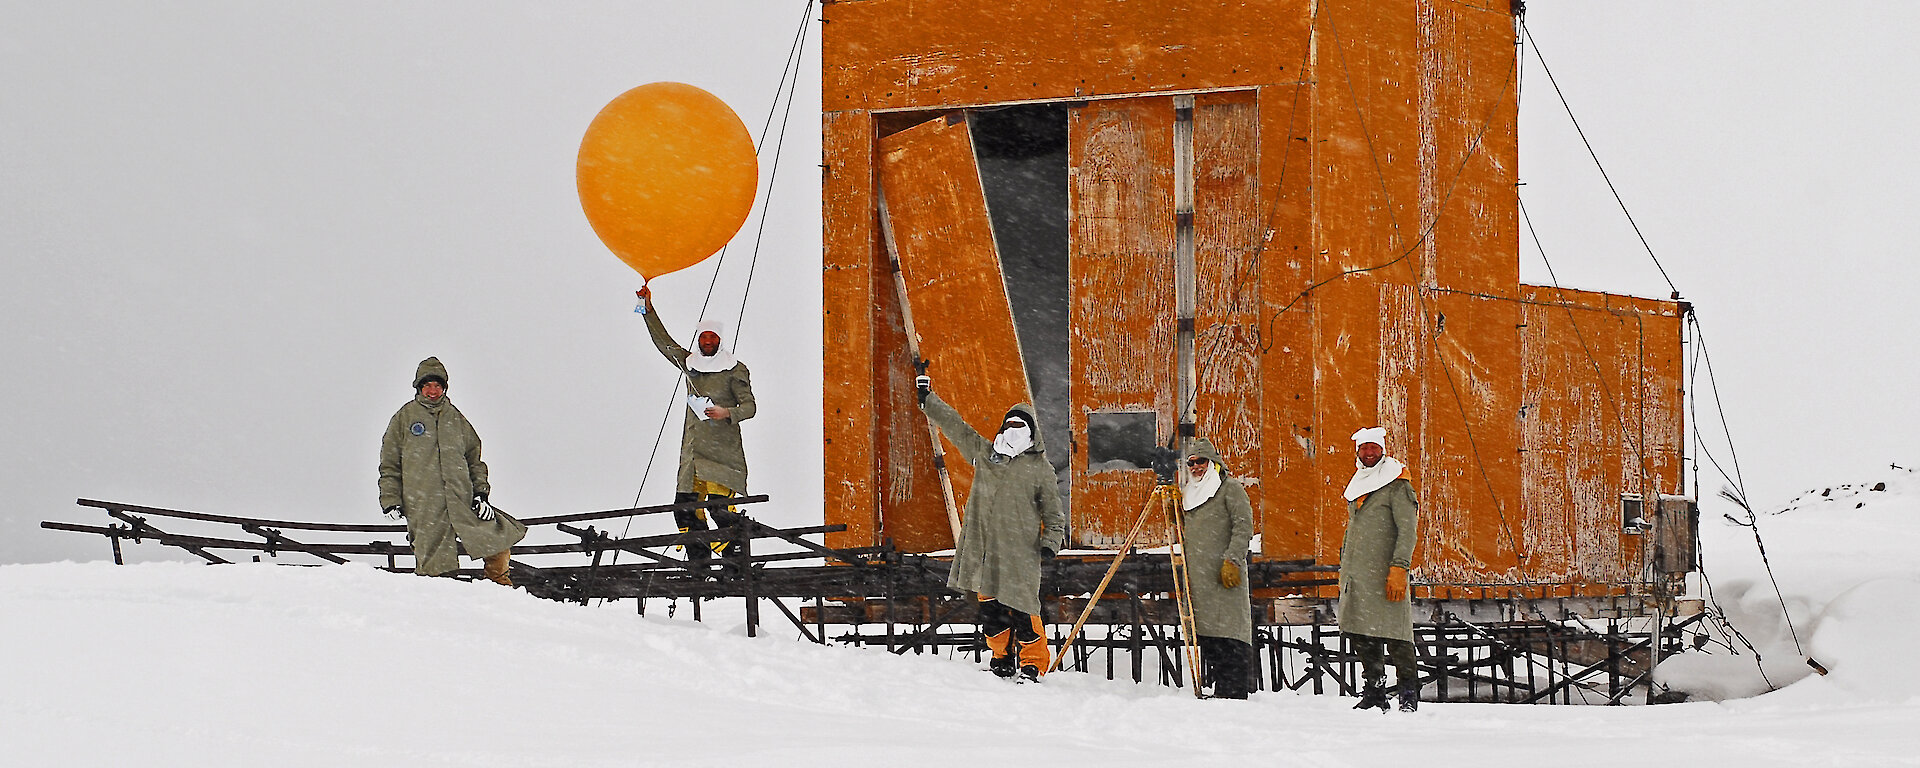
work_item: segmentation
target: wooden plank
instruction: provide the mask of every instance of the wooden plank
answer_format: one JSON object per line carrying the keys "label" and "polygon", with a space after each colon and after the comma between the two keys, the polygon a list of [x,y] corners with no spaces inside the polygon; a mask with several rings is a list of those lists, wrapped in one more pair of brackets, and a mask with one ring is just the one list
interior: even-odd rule
{"label": "wooden plank", "polygon": [[[1197,301],[1195,314],[1196,432],[1213,443],[1235,475],[1245,484],[1254,509],[1261,509],[1261,487],[1263,420],[1261,404],[1259,251],[1263,237],[1260,201],[1260,114],[1254,91],[1241,91],[1196,97],[1193,116],[1194,168],[1194,228]],[[1262,520],[1257,514],[1254,521],[1256,534]]]}
{"label": "wooden plank", "polygon": [[[885,137],[880,144],[880,182],[892,228],[891,239],[904,277],[922,353],[931,362],[936,391],[986,437],[995,434],[1004,414],[1014,404],[1032,401],[1004,283],[967,122],[942,117]],[[952,541],[942,509],[936,519],[921,507],[890,508],[885,527],[896,542]],[[973,470],[948,443],[949,467],[958,503],[964,508]]]}
{"label": "wooden plank", "polygon": [[[1337,562],[1347,517],[1346,504],[1338,495],[1353,471],[1351,432],[1380,423],[1382,284],[1418,285],[1420,255],[1403,255],[1417,241],[1402,230],[1413,227],[1418,172],[1415,124],[1412,104],[1419,84],[1412,60],[1415,28],[1411,0],[1334,0],[1320,4],[1315,20],[1316,72],[1313,137],[1314,173],[1315,281],[1333,280],[1313,293],[1313,355],[1319,488],[1326,489],[1320,497],[1316,559]],[[1389,433],[1388,452],[1407,461],[1408,435]],[[1416,489],[1421,485],[1416,462],[1409,461]]]}
{"label": "wooden plank", "polygon": [[1293,80],[1309,38],[1296,32],[1313,7],[1312,0],[1201,0],[1181,3],[1113,2],[1106,0],[1062,0],[1045,4],[1012,0],[842,0],[823,7],[822,95],[824,109],[928,108],[1037,100],[1064,100],[1102,94],[1128,94],[1180,89],[1239,88]]}
{"label": "wooden plank", "polygon": [[[1156,440],[1165,445],[1176,427],[1174,323],[1173,108],[1169,96],[1092,102],[1069,110],[1071,308],[1070,331],[1072,430],[1077,437],[1088,434],[1088,414],[1110,411],[1153,412],[1157,418]],[[1084,446],[1072,458],[1072,540],[1079,546],[1114,546],[1123,541],[1155,481],[1150,469],[1091,471]],[[1167,527],[1155,521],[1142,535],[1143,542],[1166,543]]]}
{"label": "wooden plank", "polygon": [[[1312,557],[1319,549],[1319,511],[1328,492],[1316,469],[1316,441],[1323,437],[1314,431],[1315,410],[1311,318],[1316,303],[1300,296],[1312,282],[1316,248],[1312,198],[1313,160],[1312,149],[1314,85],[1295,84],[1262,88],[1259,97],[1261,116],[1261,197],[1266,219],[1263,248],[1257,256],[1262,296],[1260,338],[1262,357],[1261,395],[1264,415],[1261,478],[1266,487],[1257,510],[1264,557]],[[1309,33],[1304,18],[1297,35]]]}
{"label": "wooden plank", "polygon": [[1423,305],[1434,326],[1431,363],[1424,369],[1425,411],[1421,460],[1423,520],[1435,535],[1423,536],[1423,544],[1446,553],[1438,562],[1428,558],[1422,574],[1427,580],[1495,583],[1529,578],[1516,557],[1524,547],[1523,526],[1525,511],[1520,490],[1518,411],[1520,402],[1519,339],[1521,306],[1513,301],[1436,290]]}
{"label": "wooden plank", "polygon": [[852,111],[823,114],[823,215],[822,411],[823,515],[825,522],[847,526],[844,532],[828,534],[829,546],[851,547],[878,544],[879,530],[876,478],[874,344],[873,334],[878,237],[873,158],[875,141],[873,120],[866,112]]}
{"label": "wooden plank", "polygon": [[897,286],[888,268],[875,270],[877,284],[874,294],[874,353],[875,443],[879,462],[878,495],[881,540],[890,541],[903,552],[931,552],[953,546],[924,412],[919,408],[913,386],[915,373]]}
{"label": "wooden plank", "polygon": [[1419,76],[1418,107],[1418,149],[1420,157],[1419,212],[1422,227],[1432,223],[1427,262],[1432,283],[1441,287],[1506,297],[1515,297],[1518,287],[1518,221],[1514,190],[1517,177],[1517,92],[1513,19],[1504,12],[1493,13],[1462,3],[1422,0],[1417,4]]}

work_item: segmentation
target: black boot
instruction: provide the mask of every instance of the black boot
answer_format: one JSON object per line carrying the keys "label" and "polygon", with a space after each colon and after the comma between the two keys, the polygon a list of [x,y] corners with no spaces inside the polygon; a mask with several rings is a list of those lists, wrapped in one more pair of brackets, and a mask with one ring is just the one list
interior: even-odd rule
{"label": "black boot", "polygon": [[1352,708],[1359,710],[1378,708],[1384,713],[1390,709],[1387,689],[1384,683],[1384,678],[1367,680],[1361,692],[1359,702]]}
{"label": "black boot", "polygon": [[990,669],[998,678],[1012,678],[1016,673],[1015,656],[1010,653],[1005,656],[994,656],[990,661]]}
{"label": "black boot", "polygon": [[[715,508],[710,513],[713,521],[715,530],[722,530],[736,528],[740,523],[740,515],[725,508]],[[738,553],[739,545],[737,541],[731,540],[711,542],[710,548],[717,557],[732,557]],[[710,495],[707,500],[725,498],[714,495]]]}
{"label": "black boot", "polygon": [[1414,712],[1418,709],[1420,685],[1417,681],[1401,681],[1398,686],[1397,692],[1398,696],[1398,709],[1402,712]]}
{"label": "black boot", "polygon": [[[700,532],[708,530],[708,526],[697,510],[675,510],[673,514],[679,533]],[[710,559],[712,552],[705,542],[684,547],[686,556],[689,561],[702,561]],[[675,503],[693,502],[698,500],[696,494],[688,493],[677,493],[674,500]]]}

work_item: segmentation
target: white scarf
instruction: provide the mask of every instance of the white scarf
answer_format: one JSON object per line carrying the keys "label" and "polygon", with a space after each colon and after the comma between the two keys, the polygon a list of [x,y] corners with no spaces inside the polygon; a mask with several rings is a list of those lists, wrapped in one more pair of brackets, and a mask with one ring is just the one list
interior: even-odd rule
{"label": "white scarf", "polygon": [[1183,499],[1183,510],[1191,511],[1217,495],[1222,483],[1222,479],[1218,464],[1210,461],[1205,475],[1197,480],[1192,479],[1190,474],[1185,476],[1187,482],[1182,489]]}
{"label": "white scarf", "polygon": [[731,351],[723,347],[717,349],[712,356],[701,354],[698,340],[703,333],[712,332],[725,341],[724,324],[719,321],[702,321],[696,325],[686,364],[689,371],[708,373],[716,373],[730,370],[736,363]]}
{"label": "white scarf", "polygon": [[1018,456],[1033,446],[1033,442],[1030,427],[1022,426],[1003,430],[995,437],[993,445],[994,452],[1008,457]]}
{"label": "white scarf", "polygon": [[1373,467],[1366,467],[1356,459],[1356,472],[1350,480],[1343,494],[1346,500],[1351,501],[1377,490],[1397,479],[1403,474],[1406,465],[1391,456],[1382,456]]}

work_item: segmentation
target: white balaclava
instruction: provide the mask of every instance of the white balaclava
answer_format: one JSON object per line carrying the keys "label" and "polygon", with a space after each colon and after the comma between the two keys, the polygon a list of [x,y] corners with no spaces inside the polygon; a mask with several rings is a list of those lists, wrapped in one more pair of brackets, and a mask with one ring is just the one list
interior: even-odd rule
{"label": "white balaclava", "polygon": [[[690,354],[686,362],[688,370],[703,373],[716,373],[731,369],[736,363],[730,350],[726,345],[727,337],[724,331],[724,324],[719,321],[700,321],[695,327],[692,343],[689,348]],[[721,345],[712,356],[703,355],[699,347],[699,337],[705,332],[712,332],[721,339]]]}
{"label": "white balaclava", "polygon": [[1183,510],[1190,511],[1198,507],[1215,496],[1221,487],[1222,479],[1219,464],[1209,461],[1205,474],[1200,479],[1193,479],[1189,473],[1182,472],[1181,477],[1185,482],[1182,488]]}
{"label": "white balaclava", "polygon": [[1004,428],[995,438],[993,444],[993,452],[1009,457],[1017,456],[1031,448],[1033,443],[1031,426],[1023,415],[1016,414],[1007,416],[1005,421],[1017,421],[1021,426]]}
{"label": "white balaclava", "polygon": [[1400,477],[1404,473],[1405,465],[1393,457],[1384,455],[1386,430],[1381,427],[1370,427],[1355,432],[1352,437],[1356,448],[1367,443],[1379,444],[1383,450],[1382,458],[1372,467],[1365,467],[1356,456],[1356,471],[1343,493],[1345,499],[1352,501],[1375,491]]}

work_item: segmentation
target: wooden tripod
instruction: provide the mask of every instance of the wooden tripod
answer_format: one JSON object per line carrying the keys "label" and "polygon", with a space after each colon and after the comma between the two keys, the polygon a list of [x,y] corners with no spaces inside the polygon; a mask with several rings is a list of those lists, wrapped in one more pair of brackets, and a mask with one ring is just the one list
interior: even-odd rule
{"label": "wooden tripod", "polygon": [[1175,484],[1160,484],[1153,489],[1124,542],[1101,580],[1092,592],[1085,607],[1071,629],[1066,641],[1050,666],[1049,671],[1057,670],[1064,663],[1084,626],[1126,557],[1132,552],[1148,522],[1156,511],[1166,515],[1175,532],[1175,541],[1169,552],[1173,575],[1174,591],[1181,620],[1183,647],[1189,670],[1190,687],[1196,697],[1202,697],[1199,675],[1200,669],[1200,652],[1196,637],[1190,586],[1184,551],[1184,521],[1179,490]]}

